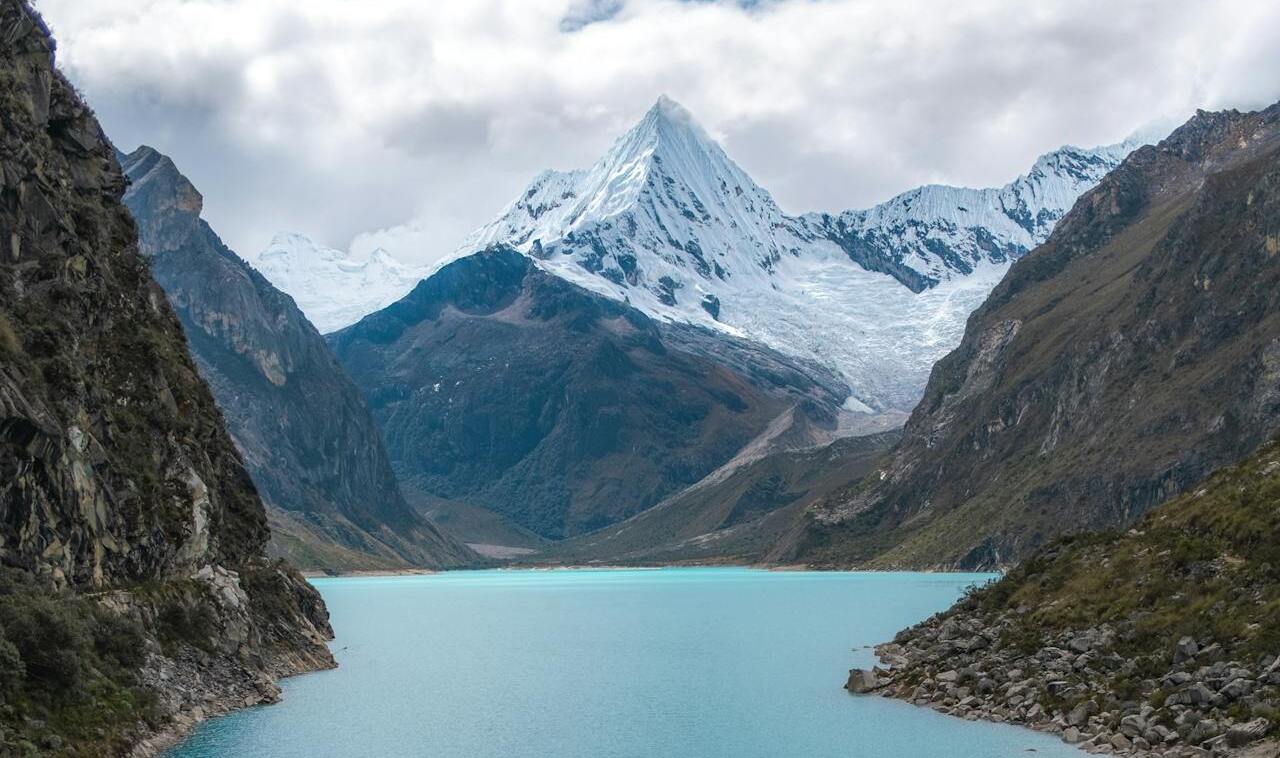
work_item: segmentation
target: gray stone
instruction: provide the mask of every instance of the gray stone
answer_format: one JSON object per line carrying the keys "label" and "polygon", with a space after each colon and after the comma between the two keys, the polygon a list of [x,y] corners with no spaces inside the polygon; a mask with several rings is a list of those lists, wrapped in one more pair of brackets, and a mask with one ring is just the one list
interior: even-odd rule
{"label": "gray stone", "polygon": [[1227,683],[1218,693],[1228,700],[1235,700],[1253,691],[1254,685],[1252,681],[1238,677]]}
{"label": "gray stone", "polygon": [[856,694],[862,694],[874,691],[882,685],[879,678],[874,671],[855,668],[850,670],[848,680],[845,687],[849,692]]}
{"label": "gray stone", "polygon": [[1098,706],[1093,700],[1086,700],[1074,707],[1067,715],[1067,723],[1072,726],[1080,726],[1086,723],[1089,717],[1098,712]]}
{"label": "gray stone", "polygon": [[1239,747],[1264,737],[1270,728],[1270,722],[1264,718],[1258,718],[1251,721],[1235,725],[1229,728],[1225,736],[1227,743],[1234,747]]}

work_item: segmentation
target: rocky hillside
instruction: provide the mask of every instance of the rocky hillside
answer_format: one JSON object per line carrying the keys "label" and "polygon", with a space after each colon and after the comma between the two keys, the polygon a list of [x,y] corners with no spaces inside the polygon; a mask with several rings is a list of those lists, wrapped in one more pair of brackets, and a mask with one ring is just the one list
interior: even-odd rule
{"label": "rocky hillside", "polygon": [[202,196],[168,158],[147,146],[119,159],[130,182],[124,200],[138,224],[141,247],[183,326],[199,371],[210,387],[271,518],[275,548],[302,567],[332,569],[459,566],[474,557],[466,547],[446,536],[405,504],[378,434],[360,393],[335,360],[321,336],[291,300],[225,246],[201,216]]}
{"label": "rocky hillside", "polygon": [[529,258],[510,249],[497,248],[453,262],[420,285],[403,300],[328,338],[339,360],[363,392],[382,431],[396,472],[407,490],[441,508],[482,506],[540,537],[555,539],[581,534],[621,521],[708,475],[749,445],[798,446],[831,439],[847,389],[833,374],[752,344],[725,338],[691,326],[662,324],[621,303],[592,293],[541,270]]}
{"label": "rocky hillside", "polygon": [[121,200],[126,185],[108,140],[74,90],[54,68],[52,40],[40,19],[21,0],[0,0],[0,427],[0,741],[9,755],[114,755],[205,715],[276,698],[275,677],[333,664],[323,640],[330,634],[324,603],[293,569],[264,557],[269,535],[264,510],[207,389],[186,352],[182,329],[139,252],[134,224]]}
{"label": "rocky hillside", "polygon": [[969,321],[962,344],[934,368],[924,397],[906,425],[904,438],[874,477],[822,501],[773,553],[773,558],[829,564],[989,567],[1014,563],[1060,533],[1124,525],[1220,466],[1239,460],[1280,430],[1280,123],[1280,105],[1257,113],[1201,112],[1157,146],[1140,148],[1075,205],[1046,243],[1019,261]]}
{"label": "rocky hillside", "polygon": [[[1005,578],[970,595],[951,610],[902,633],[878,651],[889,669],[852,672],[849,687],[857,692],[878,691],[964,717],[1010,721],[1057,733],[1069,742],[1126,755],[1216,756],[1249,745],[1274,732],[1280,721],[1280,548],[1274,536],[1280,533],[1280,443],[1270,443],[1243,463],[1219,472],[1187,493],[1152,511],[1129,531],[1068,538],[1041,550]],[[1275,745],[1251,755],[1275,755]]]}
{"label": "rocky hillside", "polygon": [[687,562],[749,564],[758,563],[813,502],[871,472],[888,448],[901,436],[898,430],[837,439],[829,444],[755,454],[750,447],[694,484],[663,499],[660,503],[617,525],[545,547],[532,555],[522,556],[521,561],[577,565],[590,563],[651,565]]}

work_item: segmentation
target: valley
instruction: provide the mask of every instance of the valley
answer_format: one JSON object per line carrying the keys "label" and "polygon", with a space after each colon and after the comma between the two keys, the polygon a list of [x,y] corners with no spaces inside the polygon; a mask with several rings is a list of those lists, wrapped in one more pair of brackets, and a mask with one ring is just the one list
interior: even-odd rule
{"label": "valley", "polygon": [[[587,2],[313,5],[175,0],[131,10],[97,0],[0,0],[0,758],[303,756],[1003,756],[1105,754],[1152,758],[1264,758],[1280,749],[1280,91],[1268,85],[1280,15],[1265,6],[1209,19],[1197,4],[1170,2],[1158,13],[1008,6],[932,11],[874,31],[890,3]],[[834,27],[844,32],[807,73],[793,68]],[[1144,39],[1118,58],[1116,39]]]}

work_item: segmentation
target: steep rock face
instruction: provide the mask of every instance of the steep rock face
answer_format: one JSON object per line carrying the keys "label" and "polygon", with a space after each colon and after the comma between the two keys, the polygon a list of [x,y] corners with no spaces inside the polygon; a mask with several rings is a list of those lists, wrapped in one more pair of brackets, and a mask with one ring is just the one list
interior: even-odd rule
{"label": "steep rock face", "polygon": [[510,245],[536,259],[541,268],[591,290],[625,302],[659,320],[686,322],[761,342],[781,352],[822,363],[844,375],[861,411],[907,411],[918,401],[931,365],[959,342],[965,320],[1016,257],[1042,241],[1070,204],[1135,146],[1129,143],[1091,150],[1064,148],[1041,158],[1029,173],[1003,188],[979,190],[932,186],[910,191],[870,210],[791,217],[725,153],[681,106],[664,97],[589,170],[543,173],[496,219],[473,234],[457,251],[464,255],[494,244]]}
{"label": "steep rock face", "polygon": [[[135,227],[120,199],[126,186],[110,146],[90,112],[53,65],[53,42],[41,20],[20,0],[0,1],[0,423],[0,604],[5,670],[0,688],[0,742],[22,749],[108,754],[122,751],[185,708],[200,704],[212,710],[274,698],[272,677],[333,663],[322,640],[330,633],[321,598],[290,567],[266,561],[267,524],[262,505],[207,390],[187,354],[180,326],[138,251]],[[160,644],[164,618],[200,618]],[[62,649],[53,679],[41,648],[46,642]],[[150,684],[162,670],[171,674],[167,688]],[[96,656],[97,663],[71,666],[77,655]],[[154,692],[154,703],[137,693]]]}
{"label": "steep rock face", "polygon": [[446,536],[405,504],[377,431],[360,394],[333,357],[323,339],[290,299],[228,249],[201,217],[201,195],[167,157],[145,146],[120,160],[131,183],[123,199],[138,223],[142,251],[151,261],[151,271],[165,291],[182,324],[201,375],[209,385],[262,498],[272,510],[275,544],[296,562],[309,568],[434,567],[457,566],[472,557],[466,547]]}
{"label": "steep rock face", "polygon": [[808,523],[779,547],[774,556],[838,563],[874,560],[882,564],[990,567],[1016,561],[1057,533],[1124,525],[1174,493],[1182,491],[1215,467],[1240,459],[1280,428],[1280,217],[1279,106],[1256,113],[1200,113],[1157,146],[1141,148],[1076,204],[1045,245],[1019,261],[970,320],[962,345],[935,367],[924,398],[907,424],[906,435],[873,483],[851,489],[816,506]]}
{"label": "steep rock face", "polygon": [[649,507],[720,466],[786,412],[794,417],[788,428],[805,439],[829,438],[835,429],[839,407],[848,392],[841,381],[823,369],[789,360],[764,348],[683,325],[662,325],[621,303],[593,294],[543,271],[515,250],[499,248],[457,260],[420,284],[407,298],[328,338],[337,357],[366,395],[400,479],[411,492],[490,508],[543,537],[559,539],[612,524]]}

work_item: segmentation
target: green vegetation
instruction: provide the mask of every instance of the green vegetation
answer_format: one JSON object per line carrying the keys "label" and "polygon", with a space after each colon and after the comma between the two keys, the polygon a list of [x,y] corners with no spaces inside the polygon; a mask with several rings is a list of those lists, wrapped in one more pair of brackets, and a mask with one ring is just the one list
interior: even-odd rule
{"label": "green vegetation", "polygon": [[1019,638],[1020,646],[1035,645],[1034,636],[1110,624],[1121,632],[1115,646],[1120,655],[1171,654],[1175,642],[1188,635],[1202,646],[1218,643],[1226,656],[1248,661],[1280,652],[1280,486],[1280,442],[1273,442],[1245,461],[1216,473],[1200,486],[1158,508],[1128,532],[1079,536],[1059,541],[1031,558],[1002,580],[975,592],[973,598],[983,612],[1027,606],[1031,611],[1022,617],[1028,639]]}
{"label": "green vegetation", "polygon": [[95,756],[126,751],[134,725],[154,718],[154,695],[141,688],[136,674],[146,655],[145,638],[141,626],[88,598],[70,593],[52,592],[18,570],[4,569],[0,571],[0,743],[15,755]]}

